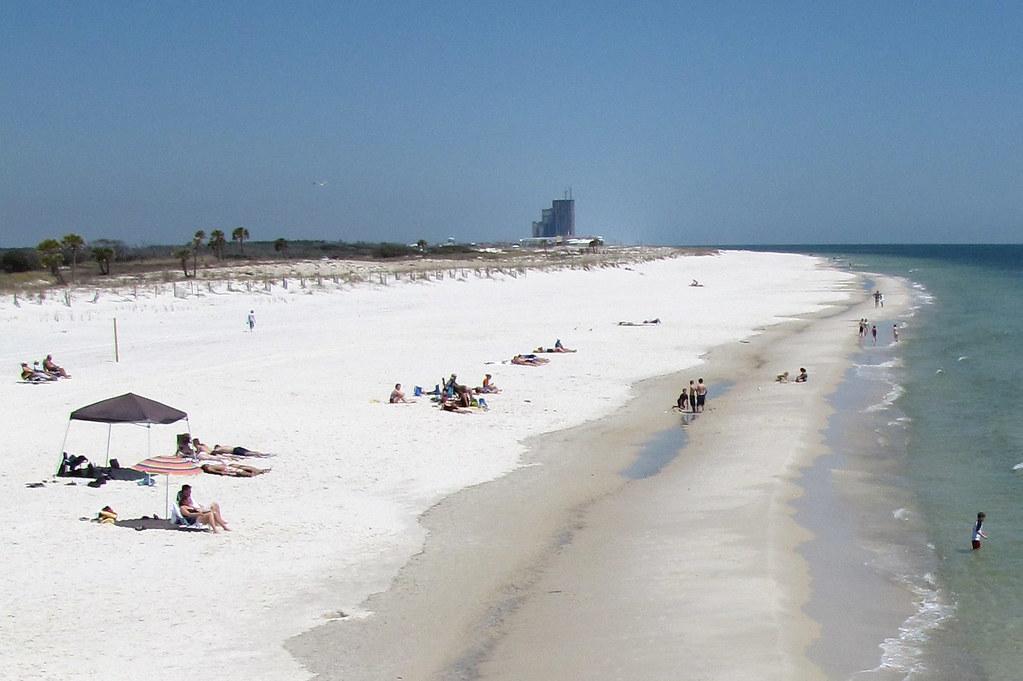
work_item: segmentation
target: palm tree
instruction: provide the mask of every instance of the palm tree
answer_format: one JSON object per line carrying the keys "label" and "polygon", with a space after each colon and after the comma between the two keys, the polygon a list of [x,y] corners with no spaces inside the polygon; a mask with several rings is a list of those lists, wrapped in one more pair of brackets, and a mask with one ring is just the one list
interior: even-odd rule
{"label": "palm tree", "polygon": [[226,242],[225,233],[219,229],[215,229],[211,231],[209,245],[215,256],[219,259],[223,259],[223,252]]}
{"label": "palm tree", "polygon": [[244,255],[244,249],[243,244],[245,239],[249,238],[249,231],[243,227],[236,227],[232,233],[232,239],[239,242],[240,251],[241,255]]}
{"label": "palm tree", "polygon": [[192,242],[193,268],[193,277],[197,276],[197,264],[198,254],[206,237],[206,234],[202,229],[195,232]]}
{"label": "palm tree", "polygon": [[181,264],[184,274],[187,279],[190,276],[188,270],[188,259],[192,256],[193,250],[186,246],[173,252],[173,257],[178,260]]}
{"label": "palm tree", "polygon": [[76,283],[77,258],[82,248],[85,244],[85,240],[80,235],[73,233],[69,233],[62,238],[61,245],[71,251],[72,259],[72,283]]}
{"label": "palm tree", "polygon": [[40,261],[44,266],[48,267],[51,273],[56,279],[58,283],[63,285],[65,281],[59,269],[64,260],[63,247],[61,243],[54,239],[46,239],[37,246],[37,250],[40,256]]}
{"label": "palm tree", "polygon": [[282,238],[277,238],[274,243],[274,248],[275,252],[284,254],[284,257],[287,257],[288,247],[288,243],[286,239]]}
{"label": "palm tree", "polygon": [[93,246],[92,251],[93,257],[99,265],[101,275],[110,275],[110,264],[114,257],[114,250],[109,247],[99,247]]}

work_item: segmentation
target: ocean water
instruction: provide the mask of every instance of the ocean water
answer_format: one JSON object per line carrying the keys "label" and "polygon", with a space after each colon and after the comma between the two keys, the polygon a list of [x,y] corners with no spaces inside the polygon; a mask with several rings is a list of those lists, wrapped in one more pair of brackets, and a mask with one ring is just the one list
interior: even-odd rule
{"label": "ocean water", "polygon": [[[880,331],[878,345],[866,340],[837,399],[828,437],[837,444],[830,464],[846,499],[856,507],[854,527],[848,530],[863,550],[852,557],[873,579],[900,586],[912,600],[912,613],[878,649],[873,667],[863,654],[848,653],[838,678],[877,679],[1016,681],[1023,676],[1023,465],[1023,419],[1023,246],[868,246],[761,248],[819,254],[853,270],[898,275],[913,283],[913,310],[897,319],[881,309],[873,310]],[[977,511],[986,511],[989,540],[976,552],[969,550],[970,533]],[[856,629],[855,621],[872,617],[870,603],[850,605],[837,631]],[[891,324],[900,326],[900,343],[893,342]],[[823,617],[824,648],[828,647],[828,617]],[[832,640],[832,661],[844,647]]]}

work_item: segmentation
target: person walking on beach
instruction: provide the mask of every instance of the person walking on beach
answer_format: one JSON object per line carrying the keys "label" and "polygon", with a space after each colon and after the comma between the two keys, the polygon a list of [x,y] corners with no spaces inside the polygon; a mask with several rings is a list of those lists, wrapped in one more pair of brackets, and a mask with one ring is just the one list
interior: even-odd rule
{"label": "person walking on beach", "polygon": [[875,305],[875,309],[876,308],[881,306],[882,295],[879,290],[876,290],[873,295]]}
{"label": "person walking on beach", "polygon": [[254,310],[250,310],[250,311],[247,317],[247,324],[250,332],[254,331],[255,321]]}
{"label": "person walking on beach", "polygon": [[978,512],[976,523],[973,529],[971,542],[972,550],[979,550],[981,547],[981,539],[986,539],[987,535],[983,532],[982,527],[987,515],[983,512]]}
{"label": "person walking on beach", "polygon": [[696,414],[697,408],[697,393],[695,384],[693,380],[690,380],[688,389],[689,397],[689,404],[692,412]]}
{"label": "person walking on beach", "polygon": [[696,398],[698,411],[703,412],[705,408],[706,397],[707,393],[707,388],[704,382],[703,378],[699,378],[696,389]]}
{"label": "person walking on beach", "polygon": [[858,333],[861,340],[865,337],[867,324],[866,319],[861,318],[859,321],[859,329]]}
{"label": "person walking on beach", "polygon": [[877,329],[876,325],[872,325],[871,329],[871,333],[873,340],[873,344],[876,345],[877,341]]}
{"label": "person walking on beach", "polygon": [[899,342],[899,335],[898,326],[897,324],[893,324],[892,332],[893,336],[894,342]]}

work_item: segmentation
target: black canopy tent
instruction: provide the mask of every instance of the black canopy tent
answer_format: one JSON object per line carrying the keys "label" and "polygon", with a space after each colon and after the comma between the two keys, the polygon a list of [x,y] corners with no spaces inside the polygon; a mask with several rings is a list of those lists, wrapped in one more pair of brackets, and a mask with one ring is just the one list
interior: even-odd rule
{"label": "black canopy tent", "polygon": [[[156,401],[132,393],[128,393],[120,396],[111,398],[83,407],[71,412],[61,449],[63,454],[71,422],[76,420],[103,423],[108,424],[108,432],[106,456],[109,465],[110,440],[112,425],[119,423],[141,425],[149,430],[153,424],[170,424],[184,419],[188,422],[187,413]],[[151,455],[151,444],[147,433],[147,456]]]}

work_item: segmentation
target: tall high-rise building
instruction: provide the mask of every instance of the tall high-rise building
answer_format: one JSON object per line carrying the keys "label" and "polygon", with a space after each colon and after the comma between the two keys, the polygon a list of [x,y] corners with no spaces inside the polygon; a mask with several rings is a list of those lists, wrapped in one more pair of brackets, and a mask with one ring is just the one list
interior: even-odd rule
{"label": "tall high-rise building", "polygon": [[533,222],[532,236],[536,238],[545,237],[575,237],[575,222],[574,199],[566,198],[567,199],[553,200],[551,208],[541,210],[541,220]]}

